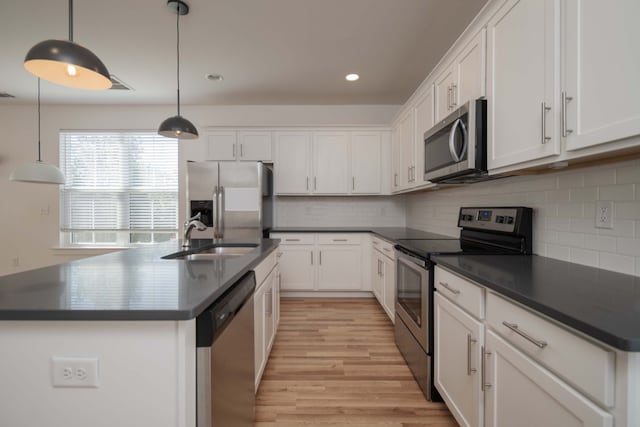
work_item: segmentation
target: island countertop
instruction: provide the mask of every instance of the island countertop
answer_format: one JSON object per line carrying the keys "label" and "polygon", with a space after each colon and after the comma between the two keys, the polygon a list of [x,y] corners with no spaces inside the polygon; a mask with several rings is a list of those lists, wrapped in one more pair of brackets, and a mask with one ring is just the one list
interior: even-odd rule
{"label": "island countertop", "polygon": [[[184,320],[193,319],[225,292],[240,278],[258,264],[277,247],[278,241],[266,239],[242,240],[242,243],[258,244],[256,248],[246,255],[212,260],[197,260],[191,261],[161,258],[166,255],[181,251],[181,241],[173,241],[97,256],[0,277],[0,320],[80,320],[84,321],[101,320]],[[194,247],[209,245],[213,240],[194,240]],[[235,243],[226,240],[221,243]]]}

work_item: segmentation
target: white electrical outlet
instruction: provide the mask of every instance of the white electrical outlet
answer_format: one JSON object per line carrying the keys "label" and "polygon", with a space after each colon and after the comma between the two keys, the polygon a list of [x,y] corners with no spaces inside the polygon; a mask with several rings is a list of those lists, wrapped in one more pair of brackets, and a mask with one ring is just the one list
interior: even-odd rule
{"label": "white electrical outlet", "polygon": [[598,228],[613,229],[613,201],[596,201],[595,223],[595,227]]}
{"label": "white electrical outlet", "polygon": [[55,356],[51,358],[52,384],[54,387],[99,388],[98,358],[90,357],[86,358],[70,357],[61,357]]}

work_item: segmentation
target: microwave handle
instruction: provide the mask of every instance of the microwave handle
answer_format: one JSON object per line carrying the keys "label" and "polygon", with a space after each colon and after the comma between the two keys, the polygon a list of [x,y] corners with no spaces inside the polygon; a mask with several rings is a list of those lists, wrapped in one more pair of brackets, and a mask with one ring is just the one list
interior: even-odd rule
{"label": "microwave handle", "polygon": [[[450,152],[454,160],[457,162],[461,161],[465,154],[467,150],[468,138],[467,131],[465,126],[461,119],[457,119],[454,123],[451,129],[449,137],[449,146]],[[455,149],[455,135],[459,126],[462,131],[463,135],[463,146],[460,154],[457,153]]]}

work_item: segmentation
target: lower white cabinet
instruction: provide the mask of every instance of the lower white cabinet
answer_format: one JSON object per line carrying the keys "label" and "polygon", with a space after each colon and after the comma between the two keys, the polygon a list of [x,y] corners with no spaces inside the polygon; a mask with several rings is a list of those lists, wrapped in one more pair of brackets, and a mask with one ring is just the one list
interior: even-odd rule
{"label": "lower white cabinet", "polygon": [[279,249],[282,254],[280,260],[282,290],[289,291],[358,291],[367,290],[363,284],[361,235],[357,234],[315,233],[272,233],[270,237],[281,239],[281,244]]}
{"label": "lower white cabinet", "polygon": [[484,325],[479,321],[436,292],[434,299],[434,319],[435,325],[434,348],[434,369],[435,385],[458,422],[462,426],[482,426],[484,408],[483,401],[483,393],[481,389],[481,349],[484,344]]}
{"label": "lower white cabinet", "polygon": [[254,336],[255,358],[255,390],[257,391],[274,341],[279,319],[280,276],[278,262],[278,253],[274,252],[255,269],[257,285],[254,295]]}
{"label": "lower white cabinet", "polygon": [[542,426],[583,427],[613,427],[613,417],[590,401],[538,364],[512,346],[490,329],[486,335],[486,350],[485,354],[486,372],[485,396],[486,402],[486,425],[490,427],[507,426],[537,427]]}
{"label": "lower white cabinet", "polygon": [[396,285],[395,281],[396,269],[395,256],[393,250],[393,245],[377,237],[373,237],[372,242],[371,275],[371,282],[374,295],[391,320],[395,322],[395,301]]}

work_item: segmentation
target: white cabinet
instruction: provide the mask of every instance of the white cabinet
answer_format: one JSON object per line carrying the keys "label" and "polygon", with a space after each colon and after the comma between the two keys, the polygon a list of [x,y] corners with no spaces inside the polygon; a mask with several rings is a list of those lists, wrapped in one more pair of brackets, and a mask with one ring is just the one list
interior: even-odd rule
{"label": "white cabinet", "polygon": [[636,83],[640,72],[640,57],[637,46],[640,39],[640,28],[637,24],[637,19],[640,15],[640,3],[636,0],[620,0],[613,2],[605,2],[578,0],[567,0],[564,17],[565,52],[564,88],[566,103],[566,124],[563,130],[566,137],[566,150],[576,150],[640,134],[640,85]]}
{"label": "white cabinet", "polygon": [[346,132],[313,132],[313,182],[312,191],[316,194],[346,194],[348,191],[349,139],[349,134]]}
{"label": "white cabinet", "polygon": [[488,106],[488,170],[559,154],[560,150],[557,115],[559,103],[558,97],[559,91],[559,26],[560,0],[507,0],[487,24],[488,40],[487,66],[488,70],[487,92]]}
{"label": "white cabinet", "polygon": [[393,128],[393,134],[392,148],[393,152],[393,170],[392,191],[396,192],[405,190],[413,186],[415,174],[416,151],[415,134],[415,110],[412,108],[403,114]]}
{"label": "white cabinet", "polygon": [[486,383],[485,387],[486,411],[486,427],[509,426],[518,426],[609,427],[613,426],[613,417],[588,400],[545,369],[520,352],[495,333],[489,329],[486,335]]}
{"label": "white cabinet", "polygon": [[382,191],[381,181],[382,177],[382,134],[379,132],[353,132],[351,135],[351,194],[380,194]]}
{"label": "white cabinet", "polygon": [[362,279],[364,275],[362,269],[363,264],[361,240],[361,235],[357,234],[313,233],[272,233],[271,238],[281,238],[280,253],[281,290],[288,291],[359,291],[368,290]]}
{"label": "white cabinet", "polygon": [[476,99],[485,95],[486,68],[485,64],[486,54],[486,32],[483,28],[472,40],[468,42],[456,56],[450,65],[445,68],[435,79],[434,85],[435,99],[435,119],[437,123],[454,110],[468,101]]}
{"label": "white cabinet", "polygon": [[276,154],[274,168],[276,194],[290,195],[303,194],[308,194],[311,190],[310,184],[311,172],[311,159],[312,153],[311,132],[278,132],[275,136],[275,150]]}
{"label": "white cabinet", "polygon": [[232,161],[236,160],[245,161],[270,161],[272,157],[271,153],[272,147],[272,136],[270,131],[211,131],[206,133],[207,137],[208,151],[207,159],[211,160]]}
{"label": "white cabinet", "polygon": [[429,85],[425,91],[419,96],[414,109],[415,113],[415,157],[415,184],[420,185],[424,184],[425,153],[424,146],[424,133],[433,127],[434,123],[434,92],[433,85]]}
{"label": "white cabinet", "polygon": [[391,141],[392,171],[391,189],[392,193],[400,191],[403,189],[402,183],[403,157],[402,139],[401,138],[400,126],[397,124],[392,128]]}
{"label": "white cabinet", "polygon": [[481,349],[484,344],[484,327],[482,323],[442,296],[440,292],[436,292],[434,299],[434,319],[435,325],[434,348],[434,372],[435,384],[452,413],[461,426],[470,427],[481,426],[483,421],[483,394],[481,390],[480,373]]}
{"label": "white cabinet", "polygon": [[395,256],[392,244],[373,235],[372,242],[372,255],[371,278],[374,295],[391,320],[395,323],[395,301],[396,285],[395,281],[396,269]]}
{"label": "white cabinet", "polygon": [[254,269],[257,286],[253,296],[254,306],[254,342],[255,356],[254,361],[255,367],[255,390],[257,391],[274,341],[277,328],[279,321],[279,300],[280,296],[279,289],[280,285],[279,280],[280,275],[278,262],[279,258],[279,252],[273,252]]}

